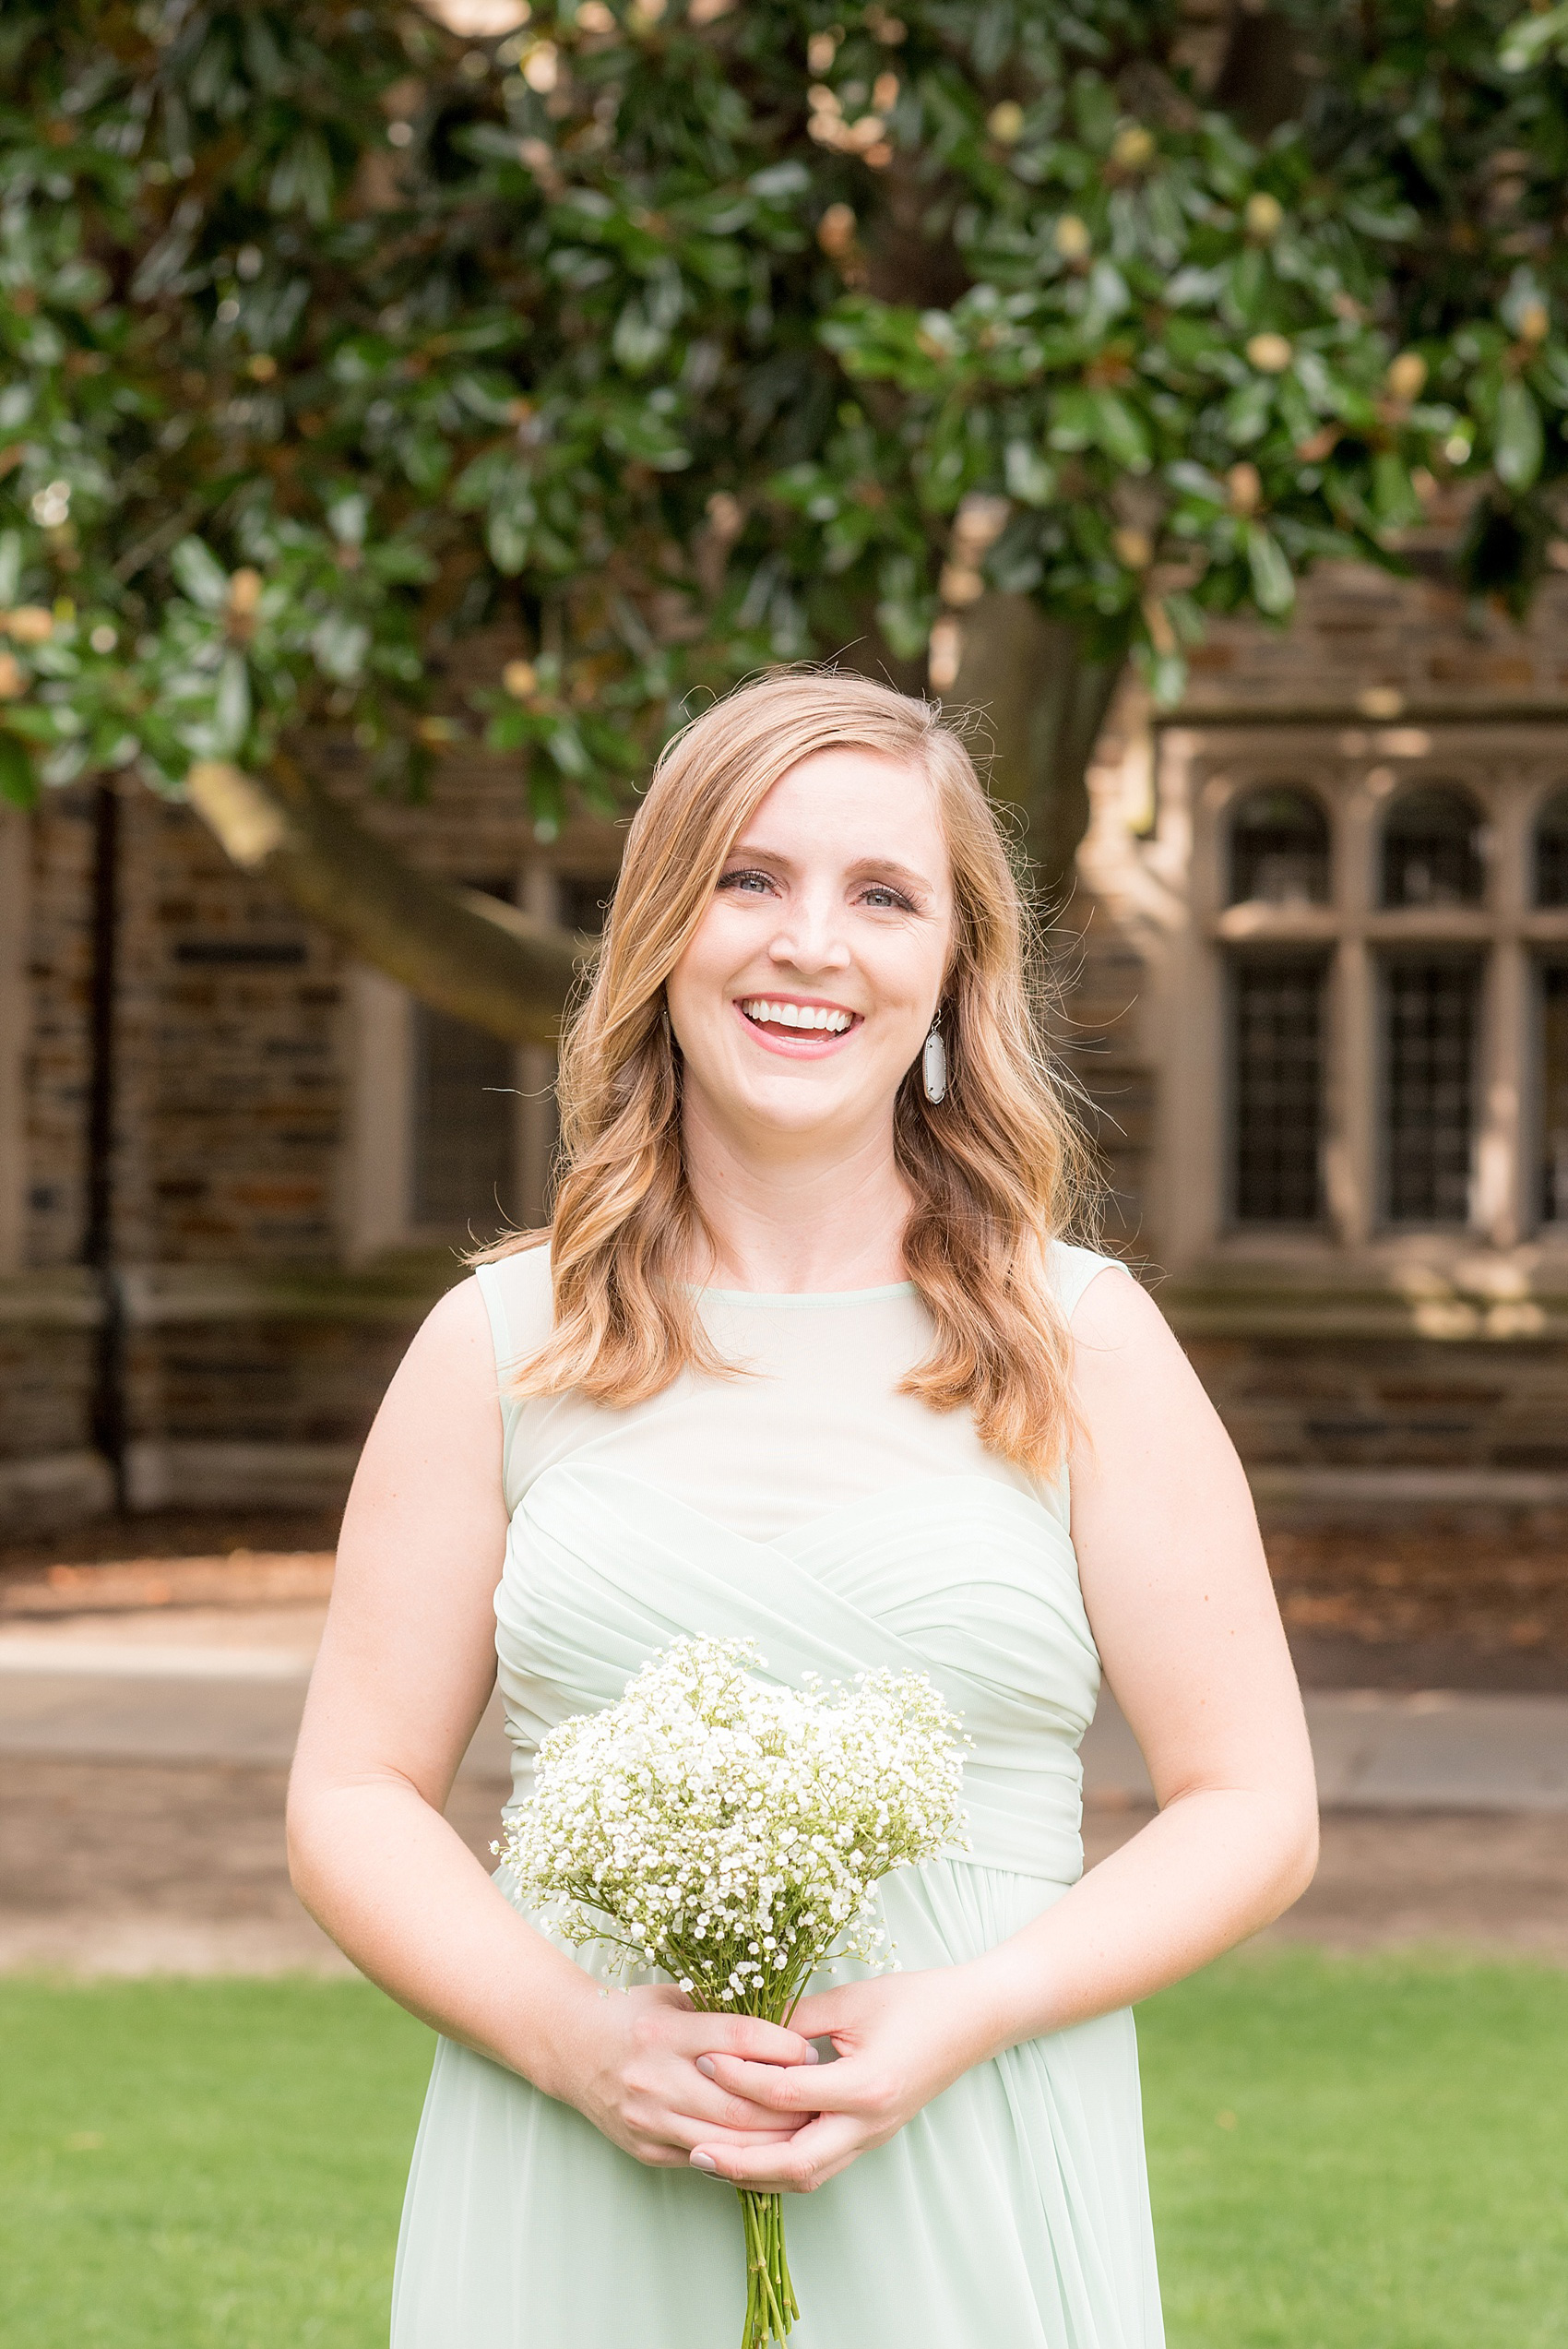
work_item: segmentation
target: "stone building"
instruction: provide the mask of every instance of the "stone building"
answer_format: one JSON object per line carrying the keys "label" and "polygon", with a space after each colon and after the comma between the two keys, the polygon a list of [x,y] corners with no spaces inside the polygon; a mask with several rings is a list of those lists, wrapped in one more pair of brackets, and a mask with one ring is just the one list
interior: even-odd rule
{"label": "stone building", "polygon": [[[236,871],[195,817],[132,785],[53,793],[32,817],[0,812],[0,1520],[17,1529],[113,1506],[305,1504],[341,1497],[379,1393],[424,1308],[460,1273],[459,1251],[513,1217],[539,1215],[554,1137],[549,1055],[511,1049],[417,1004],[302,920],[272,890]],[[366,816],[428,865],[579,927],[595,927],[616,865],[619,833],[586,823],[542,849],[503,763],[477,758],[445,773],[434,807],[363,803]],[[357,794],[354,754],[327,745],[338,789]]]}
{"label": "stone building", "polygon": [[1568,580],[1550,583],[1526,627],[1466,606],[1445,582],[1440,556],[1412,580],[1347,566],[1316,576],[1287,633],[1221,626],[1198,656],[1184,707],[1153,725],[1124,710],[1099,747],[1090,832],[1079,858],[1087,923],[1080,1001],[1097,1095],[1111,1120],[1118,1243],[1158,1274],[1158,1293],[1236,1439],[1266,1516],[1352,1521],[1417,1510],[1550,1520],[1568,1501]]}
{"label": "stone building", "polygon": [[[1319,1519],[1422,1508],[1553,1513],[1568,1497],[1568,580],[1552,585],[1526,628],[1466,610],[1438,575],[1402,581],[1350,569],[1318,576],[1287,634],[1225,625],[1200,654],[1184,707],[1155,721],[1129,692],[1099,746],[1078,887],[1058,926],[1073,983],[1065,1037],[1093,1100],[1111,1180],[1110,1237],[1149,1278],[1225,1415],[1270,1514]],[[339,1496],[378,1393],[423,1306],[455,1277],[466,1240],[540,1209],[552,1136],[547,1055],[510,1050],[409,1001],[232,867],[193,816],[108,785],[0,817],[0,1514],[14,1527],[112,1505],[299,1502]],[[361,804],[431,867],[590,927],[614,873],[618,833],[585,823],[541,845],[504,761],[453,763],[426,808]],[[339,751],[336,785],[358,793],[352,753]]]}

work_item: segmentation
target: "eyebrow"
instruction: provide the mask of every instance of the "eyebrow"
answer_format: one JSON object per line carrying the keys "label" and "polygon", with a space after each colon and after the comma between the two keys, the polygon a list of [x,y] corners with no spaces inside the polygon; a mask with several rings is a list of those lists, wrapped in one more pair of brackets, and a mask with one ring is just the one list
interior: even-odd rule
{"label": "eyebrow", "polygon": [[[869,857],[857,860],[846,869],[850,878],[875,877],[893,880],[918,893],[935,894],[934,885],[928,876],[891,857]],[[731,849],[726,861],[749,858],[788,871],[794,869],[795,861],[780,852],[759,845],[736,843]]]}

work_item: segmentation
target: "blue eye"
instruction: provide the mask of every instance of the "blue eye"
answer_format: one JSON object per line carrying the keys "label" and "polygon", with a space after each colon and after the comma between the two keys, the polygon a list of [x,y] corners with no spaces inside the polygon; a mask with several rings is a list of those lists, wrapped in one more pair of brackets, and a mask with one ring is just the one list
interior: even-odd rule
{"label": "blue eye", "polygon": [[743,888],[765,891],[772,886],[771,876],[757,870],[743,869],[723,874],[718,885],[720,889],[732,890]]}

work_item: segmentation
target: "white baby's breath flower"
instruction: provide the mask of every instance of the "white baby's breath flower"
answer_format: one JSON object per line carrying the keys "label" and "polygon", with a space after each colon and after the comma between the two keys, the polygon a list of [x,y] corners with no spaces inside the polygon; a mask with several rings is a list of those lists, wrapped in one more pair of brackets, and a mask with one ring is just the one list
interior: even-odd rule
{"label": "white baby's breath flower", "polygon": [[886,1939],[877,1920],[873,1887],[884,1874],[965,1846],[958,1800],[963,1762],[956,1724],[924,1675],[863,1672],[849,1689],[814,1678],[793,1690],[757,1678],[754,1645],[740,1640],[681,1640],[633,1676],[616,1705],[564,1722],[540,1746],[532,1796],[512,1818],[502,1854],[519,1890],[558,1911],[559,1930],[574,1944],[602,1938],[616,1950],[612,1966],[655,1965],[701,2006],[783,2017],[829,1952],[877,1962]]}

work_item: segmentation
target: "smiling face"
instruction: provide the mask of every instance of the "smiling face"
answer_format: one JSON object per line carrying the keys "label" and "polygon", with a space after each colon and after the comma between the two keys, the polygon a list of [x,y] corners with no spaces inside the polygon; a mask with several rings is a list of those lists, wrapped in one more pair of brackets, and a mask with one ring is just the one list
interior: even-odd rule
{"label": "smiling face", "polygon": [[921,769],[873,753],[848,748],[819,753],[791,769],[770,789],[731,847],[708,908],[667,983],[671,1020],[684,1063],[687,1108],[747,1149],[840,1140],[848,1149],[879,1121],[890,1129],[896,1091],[920,1051],[943,990],[952,936],[952,878],[933,788]]}

